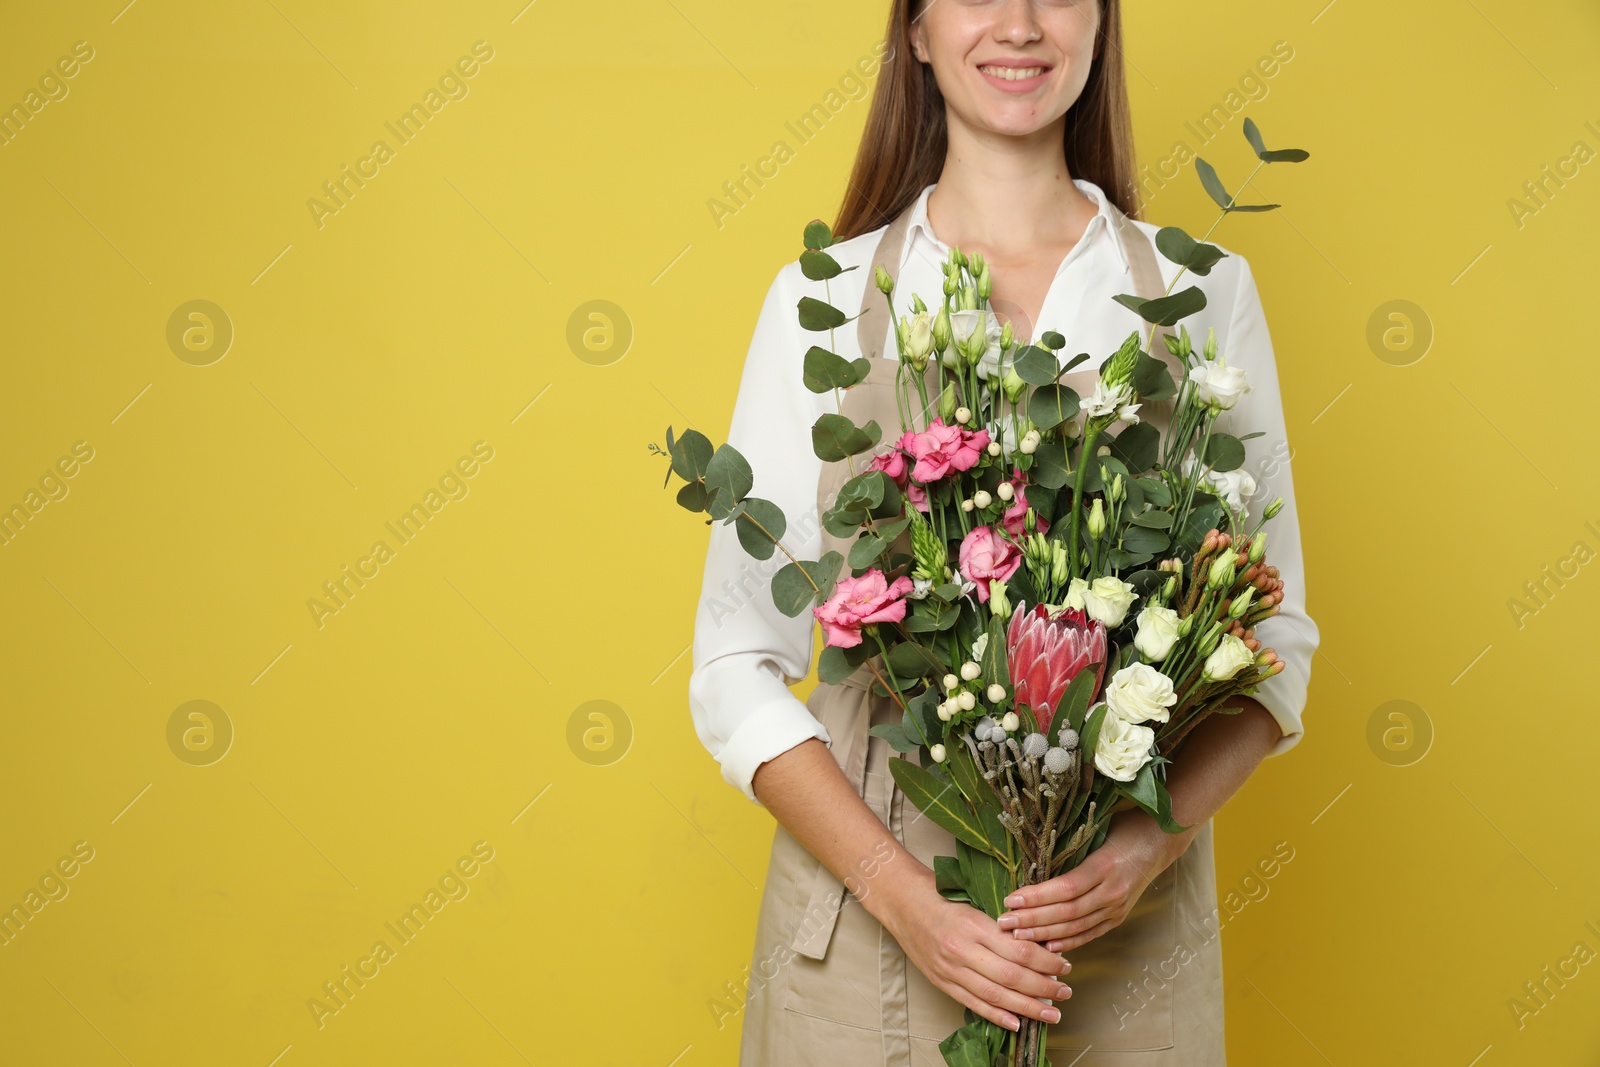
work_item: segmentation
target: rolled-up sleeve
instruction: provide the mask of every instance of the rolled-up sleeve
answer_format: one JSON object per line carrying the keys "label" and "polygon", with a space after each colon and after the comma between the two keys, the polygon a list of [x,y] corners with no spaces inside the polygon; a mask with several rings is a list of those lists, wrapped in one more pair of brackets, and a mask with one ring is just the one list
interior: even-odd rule
{"label": "rolled-up sleeve", "polygon": [[1233,255],[1240,274],[1228,331],[1221,341],[1222,354],[1230,365],[1243,369],[1252,388],[1231,411],[1227,431],[1240,435],[1257,432],[1262,435],[1246,442],[1246,469],[1257,483],[1250,514],[1257,515],[1277,496],[1284,500],[1282,511],[1265,525],[1268,563],[1277,567],[1284,587],[1280,613],[1257,626],[1256,634],[1263,644],[1274,649],[1285,665],[1284,670],[1260,684],[1254,697],[1273,715],[1283,734],[1268,756],[1283,753],[1301,741],[1312,659],[1320,640],[1318,627],[1307,611],[1306,586],[1298,513],[1291,470],[1292,447],[1287,434],[1274,352],[1257,287],[1248,261]]}
{"label": "rolled-up sleeve", "polygon": [[[715,520],[711,525],[700,598],[695,616],[688,695],[696,735],[719,764],[723,777],[759,805],[751,784],[759,765],[813,737],[832,743],[825,729],[789,687],[809,675],[816,621],[808,610],[792,618],[777,610],[771,595],[771,577],[790,561],[780,549],[767,561],[754,558],[742,547],[734,524]],[[797,559],[815,559],[821,552],[821,531],[816,499],[822,463],[810,448],[811,428],[822,408],[802,383],[803,355],[813,341],[804,335],[797,322],[798,270],[792,263],[779,271],[766,295],[746,356],[726,441],[748,461],[752,474],[751,496],[769,499],[783,511],[788,527],[781,540]]]}

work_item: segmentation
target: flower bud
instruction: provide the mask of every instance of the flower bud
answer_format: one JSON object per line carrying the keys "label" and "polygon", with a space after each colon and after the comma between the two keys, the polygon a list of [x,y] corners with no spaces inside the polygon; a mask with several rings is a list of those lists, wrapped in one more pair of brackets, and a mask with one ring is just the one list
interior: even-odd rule
{"label": "flower bud", "polygon": [[1168,579],[1163,588],[1162,596],[1164,600],[1169,600],[1175,595],[1177,588],[1177,578],[1175,576]]}
{"label": "flower bud", "polygon": [[1125,498],[1124,481],[1122,474],[1118,472],[1113,479],[1110,488],[1110,497],[1113,503],[1120,502]]}
{"label": "flower bud", "polygon": [[1276,517],[1281,511],[1284,505],[1284,501],[1282,497],[1278,497],[1271,502],[1267,507],[1264,513],[1265,519],[1270,520]]}
{"label": "flower bud", "polygon": [[948,424],[953,418],[957,409],[957,398],[954,383],[950,382],[946,386],[939,399],[939,414],[942,420]]}
{"label": "flower bud", "polygon": [[1015,371],[1014,366],[1008,365],[1006,372],[1001,380],[1001,387],[1007,398],[1012,404],[1016,404],[1027,384]]}
{"label": "flower bud", "polygon": [[1211,562],[1208,573],[1207,585],[1209,589],[1216,591],[1231,586],[1236,576],[1235,557],[1233,551],[1229,549],[1222,552]]}
{"label": "flower bud", "polygon": [[946,297],[953,296],[957,290],[958,282],[957,277],[954,273],[946,275],[942,287],[943,292]]}
{"label": "flower bud", "polygon": [[1251,545],[1248,555],[1248,559],[1251,565],[1260,563],[1264,556],[1265,550],[1266,536],[1265,532],[1258,533]]}
{"label": "flower bud", "polygon": [[1004,686],[997,683],[993,683],[987,687],[986,696],[989,702],[997,704],[1004,700],[1007,694]]}
{"label": "flower bud", "polygon": [[1003,620],[1008,619],[1012,612],[1012,606],[1007,595],[1007,582],[1000,580],[991,580],[989,605],[991,613],[994,617]]}
{"label": "flower bud", "polygon": [[895,286],[895,281],[885,268],[880,265],[875,268],[875,285],[886,296],[891,294]]}
{"label": "flower bud", "polygon": [[987,301],[992,293],[992,277],[988,266],[985,262],[977,277],[977,291],[980,298]]}
{"label": "flower bud", "polygon": [[1002,328],[1000,343],[1003,350],[1011,347],[1014,340],[1014,330],[1011,322],[1007,321]]}
{"label": "flower bud", "polygon": [[960,674],[962,678],[969,681],[977,679],[981,673],[981,668],[979,664],[970,660],[963,663],[960,668]]}
{"label": "flower bud", "polygon": [[1247,586],[1244,591],[1234,598],[1229,609],[1229,617],[1233,619],[1240,619],[1248,609],[1256,591],[1253,586]]}
{"label": "flower bud", "polygon": [[1191,632],[1194,620],[1194,615],[1183,617],[1178,626],[1178,634],[1180,638],[1187,637]]}
{"label": "flower bud", "polygon": [[1087,522],[1087,527],[1090,537],[1097,539],[1102,538],[1106,530],[1106,521],[1101,499],[1096,498],[1093,502]]}
{"label": "flower bud", "polygon": [[1058,541],[1053,543],[1051,563],[1051,580],[1057,586],[1065,584],[1069,576],[1069,556],[1066,548]]}
{"label": "flower bud", "polygon": [[1207,340],[1204,346],[1203,353],[1205,360],[1210,361],[1214,361],[1217,357],[1218,349],[1215,331],[1214,327],[1209,327]]}

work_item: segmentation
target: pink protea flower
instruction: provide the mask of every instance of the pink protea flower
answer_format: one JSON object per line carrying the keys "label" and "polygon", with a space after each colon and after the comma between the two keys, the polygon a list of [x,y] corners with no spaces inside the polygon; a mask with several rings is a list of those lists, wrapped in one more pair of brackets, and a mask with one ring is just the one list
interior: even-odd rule
{"label": "pink protea flower", "polygon": [[[1025,517],[1029,505],[1025,493],[1026,481],[1020,468],[1014,468],[1014,475],[1008,480],[1014,489],[1013,501],[1004,513],[1001,520],[1002,526],[1015,537],[1022,538],[1025,533]],[[1036,514],[1036,532],[1043,534],[1048,531],[1049,525],[1042,515]]]}
{"label": "pink protea flower", "polygon": [[991,594],[989,585],[992,580],[1008,580],[1022,564],[1022,553],[1011,543],[988,526],[978,526],[968,533],[961,543],[958,554],[959,567],[963,578],[974,582],[980,603],[987,603]]}
{"label": "pink protea flower", "polygon": [[899,576],[891,584],[881,570],[875,568],[860,576],[840,578],[832,596],[822,606],[811,609],[824,628],[826,645],[837,647],[854,647],[862,642],[861,627],[871,623],[903,621],[907,610],[906,595],[915,588],[910,577]]}
{"label": "pink protea flower", "polygon": [[966,471],[978,463],[990,439],[987,430],[968,431],[959,427],[946,425],[941,419],[934,419],[924,432],[907,434],[901,438],[901,446],[907,449],[917,460],[911,476],[917,481],[925,484],[938,481],[953,471]]}
{"label": "pink protea flower", "polygon": [[1078,609],[1068,607],[1051,614],[1043,603],[1025,611],[1019,606],[1010,619],[1007,631],[1007,663],[1017,703],[1032,709],[1042,732],[1048,730],[1058,705],[1070,682],[1091,663],[1097,663],[1091,700],[1098,693],[1104,674],[1107,646],[1105,628]]}

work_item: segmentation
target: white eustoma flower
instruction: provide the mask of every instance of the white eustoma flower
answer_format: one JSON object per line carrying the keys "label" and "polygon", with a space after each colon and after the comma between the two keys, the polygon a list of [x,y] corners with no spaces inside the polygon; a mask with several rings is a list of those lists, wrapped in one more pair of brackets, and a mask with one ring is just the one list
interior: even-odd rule
{"label": "white eustoma flower", "polygon": [[972,660],[981,663],[983,655],[988,643],[989,637],[988,633],[984,632],[972,643]]}
{"label": "white eustoma flower", "polygon": [[[958,345],[965,352],[973,334],[982,329],[985,334],[985,348],[978,361],[978,375],[983,378],[995,378],[1001,352],[1000,343],[1002,328],[992,311],[985,309],[951,311],[950,316],[953,342],[950,351],[954,351]],[[997,377],[1003,377],[1003,370]]]}
{"label": "white eustoma flower", "polygon": [[933,351],[932,317],[927,311],[917,313],[909,319],[906,331],[906,356],[912,360],[923,360]]}
{"label": "white eustoma flower", "polygon": [[1176,703],[1177,697],[1170,678],[1146,663],[1133,663],[1117,671],[1106,688],[1105,699],[1112,715],[1132,723],[1152,721],[1165,723],[1169,721],[1171,706]]}
{"label": "white eustoma flower", "polygon": [[1133,424],[1139,421],[1136,413],[1141,405],[1137,403],[1127,403],[1133,394],[1130,386],[1125,383],[1109,390],[1103,380],[1097,380],[1094,393],[1081,401],[1080,408],[1090,417],[1101,417],[1114,415]]}
{"label": "white eustoma flower", "polygon": [[1244,370],[1226,365],[1225,358],[1220,357],[1214,361],[1202,362],[1189,370],[1188,377],[1195,384],[1197,398],[1215,411],[1232,409],[1244,395],[1252,390]]}
{"label": "white eustoma flower", "polygon": [[1023,428],[1031,426],[1026,415],[1006,414],[997,419],[991,419],[984,427],[989,433],[991,441],[998,442],[1007,461],[1017,451],[1023,439],[1029,431]]}
{"label": "white eustoma flower", "polygon": [[[1132,585],[1113,576],[1103,576],[1086,585],[1081,591],[1083,608],[1091,618],[1111,629],[1122,624],[1130,607],[1137,597]],[[1069,586],[1069,599],[1073,592]]]}
{"label": "white eustoma flower", "polygon": [[1205,662],[1201,676],[1208,682],[1223,681],[1231,679],[1254,661],[1255,655],[1241,639],[1233,634],[1224,634],[1218,645]]}
{"label": "white eustoma flower", "polygon": [[1117,715],[1108,713],[1103,721],[1097,740],[1094,761],[1096,768],[1107,777],[1117,781],[1128,782],[1135,779],[1140,769],[1150,760],[1155,738],[1152,728],[1129,722]]}
{"label": "white eustoma flower", "polygon": [[1175,610],[1156,604],[1147,604],[1137,617],[1137,631],[1133,642],[1139,652],[1152,662],[1162,661],[1169,655],[1178,638],[1179,619]]}
{"label": "white eustoma flower", "polygon": [[[1242,468],[1224,472],[1217,472],[1200,463],[1198,480],[1202,487],[1207,488],[1225,501],[1233,512],[1243,511],[1250,500],[1258,490],[1257,484],[1252,476]],[[1183,472],[1187,476],[1194,472],[1195,460],[1191,454],[1183,463]]]}

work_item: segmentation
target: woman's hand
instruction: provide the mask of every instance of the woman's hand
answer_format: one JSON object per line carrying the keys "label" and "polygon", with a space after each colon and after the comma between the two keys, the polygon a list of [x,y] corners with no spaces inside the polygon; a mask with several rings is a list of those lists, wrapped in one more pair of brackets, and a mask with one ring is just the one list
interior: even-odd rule
{"label": "woman's hand", "polygon": [[993,919],[971,905],[945,899],[933,889],[931,871],[923,889],[888,916],[885,924],[910,959],[935,987],[987,1020],[1014,1031],[1020,1028],[1018,1015],[1052,1024],[1060,1021],[1060,1011],[1048,1002],[1069,997],[1072,990],[1055,978],[1071,969],[1065,958],[1029,940],[1020,940],[1001,930]]}
{"label": "woman's hand", "polygon": [[1081,946],[1120,924],[1132,910],[1147,886],[1184,852],[1193,833],[1167,834],[1148,814],[1135,810],[1115,815],[1105,842],[1076,868],[1046,882],[1020,889],[1004,900],[1010,911],[999,916],[998,927],[1017,938],[1043,944],[1051,952],[1066,952]]}

